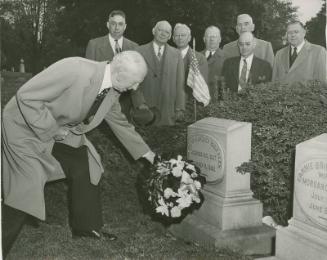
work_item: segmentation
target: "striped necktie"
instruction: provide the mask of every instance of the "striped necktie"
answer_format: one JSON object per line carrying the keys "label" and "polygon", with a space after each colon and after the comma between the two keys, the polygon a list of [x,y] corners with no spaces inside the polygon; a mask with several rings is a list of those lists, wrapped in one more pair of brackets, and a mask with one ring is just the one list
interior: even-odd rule
{"label": "striped necktie", "polygon": [[115,39],[115,54],[117,54],[121,52],[122,51],[119,44],[117,39]]}
{"label": "striped necktie", "polygon": [[110,89],[111,88],[105,88],[97,95],[95,100],[92,105],[86,117],[83,122],[86,124],[89,124],[93,117],[96,113],[102,102],[106,96]]}

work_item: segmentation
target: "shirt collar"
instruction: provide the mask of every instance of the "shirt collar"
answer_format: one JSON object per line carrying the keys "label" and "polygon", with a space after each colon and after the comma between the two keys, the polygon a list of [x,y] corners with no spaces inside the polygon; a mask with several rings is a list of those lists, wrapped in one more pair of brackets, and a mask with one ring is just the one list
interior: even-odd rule
{"label": "shirt collar", "polygon": [[[305,39],[300,45],[296,46],[297,50],[297,55],[303,47],[305,43]],[[293,53],[294,46],[291,46],[292,51]]]}
{"label": "shirt collar", "polygon": [[110,88],[112,87],[111,72],[111,65],[109,64],[107,64],[105,68],[104,76],[103,79],[99,92],[100,93],[106,88]]}
{"label": "shirt collar", "polygon": [[206,56],[207,58],[210,54],[211,51],[213,57],[214,53],[215,55],[216,50],[206,50]]}
{"label": "shirt collar", "polygon": [[189,46],[188,46],[182,50],[181,51],[181,52],[183,59],[186,55],[189,49]]}
{"label": "shirt collar", "polygon": [[[159,49],[159,45],[154,41],[153,42],[153,46],[156,54],[157,54]],[[161,45],[161,54],[163,54],[165,47],[165,45]]]}
{"label": "shirt collar", "polygon": [[241,56],[241,62],[243,62],[244,58],[246,60],[247,64],[247,65],[251,65],[253,60],[254,54],[252,53],[251,55],[246,58],[245,58]]}
{"label": "shirt collar", "polygon": [[[111,33],[107,34],[109,35],[109,41],[111,45],[113,50],[115,50],[115,46],[116,42],[114,38],[109,34]],[[118,39],[118,43],[121,49],[122,49],[123,43],[123,37],[121,37]]]}

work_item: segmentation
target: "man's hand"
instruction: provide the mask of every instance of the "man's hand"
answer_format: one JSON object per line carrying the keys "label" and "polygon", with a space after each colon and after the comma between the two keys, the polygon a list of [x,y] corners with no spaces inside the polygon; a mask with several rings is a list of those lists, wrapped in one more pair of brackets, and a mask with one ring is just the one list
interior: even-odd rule
{"label": "man's hand", "polygon": [[183,110],[176,110],[175,116],[175,120],[180,122],[184,120],[184,114]]}
{"label": "man's hand", "polygon": [[142,156],[142,157],[146,159],[152,164],[154,163],[155,153],[154,154],[151,150],[149,151],[145,154]]}
{"label": "man's hand", "polygon": [[59,129],[56,135],[53,137],[55,141],[60,141],[64,140],[69,133],[69,129],[66,127],[63,127],[59,128]]}

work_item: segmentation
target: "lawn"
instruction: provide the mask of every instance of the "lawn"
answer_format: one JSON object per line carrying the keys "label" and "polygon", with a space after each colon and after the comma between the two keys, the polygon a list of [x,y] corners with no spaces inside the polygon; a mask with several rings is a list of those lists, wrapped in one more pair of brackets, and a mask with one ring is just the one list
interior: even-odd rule
{"label": "lawn", "polygon": [[[96,146],[102,157],[105,168],[105,172],[101,182],[104,221],[111,232],[118,235],[118,240],[113,242],[101,241],[86,238],[80,239],[72,239],[68,222],[67,195],[66,197],[67,187],[65,180],[47,184],[45,189],[47,220],[41,223],[39,228],[35,228],[25,225],[7,257],[8,260],[27,259],[161,259],[222,259],[230,260],[253,259],[248,256],[243,256],[241,251],[225,248],[216,248],[209,246],[186,242],[175,238],[168,233],[164,225],[152,219],[150,215],[144,213],[144,205],[140,202],[138,190],[136,185],[138,177],[142,173],[143,165],[139,162],[134,162],[113,138],[106,124],[90,133],[89,137]],[[173,128],[154,128],[149,131],[140,131],[150,145],[156,151],[168,150],[177,150],[185,153],[185,140],[175,139],[178,133],[187,129],[185,125]]]}

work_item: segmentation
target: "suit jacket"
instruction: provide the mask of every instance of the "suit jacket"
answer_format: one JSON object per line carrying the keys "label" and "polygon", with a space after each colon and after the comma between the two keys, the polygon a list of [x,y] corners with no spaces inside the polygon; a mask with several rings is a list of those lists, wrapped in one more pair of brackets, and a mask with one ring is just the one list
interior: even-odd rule
{"label": "suit jacket", "polygon": [[137,91],[132,92],[132,98],[134,106],[137,107],[142,104],[146,104],[150,107],[155,107],[161,112],[161,119],[157,121],[157,125],[175,125],[175,114],[176,110],[185,110],[184,75],[185,73],[183,60],[180,51],[167,44],[165,46],[164,52],[159,63],[153,47],[153,42],[150,43],[140,46],[136,49],[144,58],[147,64],[148,72],[144,80],[140,85]]}
{"label": "suit jacket", "polygon": [[[199,65],[199,70],[205,81],[208,82],[208,63],[205,57],[202,53],[196,51],[195,54],[197,60]],[[187,83],[187,79],[189,71],[189,69],[191,61],[192,54],[192,50],[190,47],[187,52],[183,59],[184,63],[185,77],[185,83]],[[185,92],[188,96],[192,96],[192,89],[185,84],[185,88],[186,88]]]}
{"label": "suit jacket", "polygon": [[[254,55],[257,57],[266,61],[271,65],[272,68],[274,60],[274,55],[271,43],[260,39],[256,38],[256,46],[254,51]],[[224,45],[223,50],[226,59],[231,57],[240,56],[240,53],[237,41],[237,40]]]}
{"label": "suit jacket", "polygon": [[[260,59],[255,56],[254,55],[253,59],[249,74],[248,81],[254,85],[259,83],[266,82],[270,81],[272,76],[272,69],[270,65],[267,61]],[[225,79],[226,86],[233,92],[238,92],[239,78],[239,71],[240,57],[233,57],[225,60],[223,67],[223,75]]]}
{"label": "suit jacket", "polygon": [[[212,95],[213,97],[215,87],[216,87],[217,82],[216,78],[217,80],[221,75],[223,63],[225,58],[223,52],[220,48],[218,48],[212,57],[207,61],[208,63],[208,85],[211,97]],[[205,56],[206,49],[200,52]]]}
{"label": "suit jacket", "polygon": [[[92,60],[99,61],[110,61],[112,60],[114,55],[114,51],[111,46],[109,40],[108,35],[104,35],[106,36],[98,37],[100,38],[91,39],[88,43],[86,50],[85,57]],[[128,50],[134,50],[138,45],[138,44],[124,37],[123,38],[123,42],[122,49],[123,51]]]}
{"label": "suit jacket", "polygon": [[100,124],[104,118],[115,134],[135,159],[146,153],[149,149],[142,139],[135,131],[133,126],[128,123],[125,117],[121,112],[118,100],[119,95],[117,91],[111,89],[100,106],[90,123],[86,125],[83,122],[99,91],[103,79],[106,62],[96,62],[77,57],[60,60],[35,76],[23,85],[5,107],[3,111],[2,131],[3,151],[3,190],[5,203],[14,208],[21,210],[41,219],[45,220],[44,186],[47,181],[55,180],[66,177],[59,163],[51,154],[54,143],[53,138],[63,126],[71,130],[62,143],[75,147],[88,146],[88,153],[90,172],[90,182],[96,186],[99,182],[103,169],[99,155],[84,134]]}
{"label": "suit jacket", "polygon": [[326,50],[322,46],[316,45],[306,41],[304,45],[298,55],[291,68],[289,68],[289,58],[290,46],[285,47],[277,52],[273,68],[273,81],[279,81],[283,83],[302,82],[308,80],[318,80],[322,82],[326,82]]}

